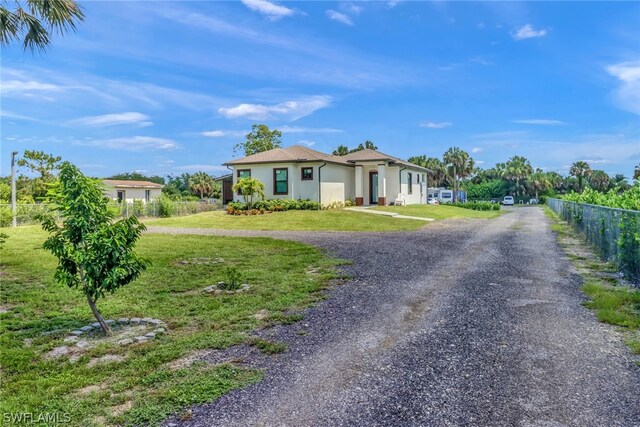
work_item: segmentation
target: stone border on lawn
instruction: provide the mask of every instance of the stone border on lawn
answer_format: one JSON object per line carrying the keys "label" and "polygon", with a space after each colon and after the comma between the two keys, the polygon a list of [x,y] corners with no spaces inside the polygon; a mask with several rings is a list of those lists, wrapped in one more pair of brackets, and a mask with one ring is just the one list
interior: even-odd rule
{"label": "stone border on lawn", "polygon": [[215,285],[211,285],[204,288],[203,291],[207,293],[212,293],[215,295],[227,294],[228,295],[241,293],[248,292],[251,287],[246,283],[240,285],[239,289],[235,290],[230,290],[224,289],[225,283],[224,281],[220,281]]}
{"label": "stone border on lawn", "polygon": [[[106,320],[106,323],[110,325],[116,324],[121,326],[132,325],[152,325],[157,328],[143,335],[125,339],[118,341],[121,346],[126,346],[135,343],[143,343],[155,338],[160,335],[166,332],[167,328],[166,323],[161,320],[152,318],[141,318],[136,317],[132,318],[119,318],[117,321],[112,319]],[[70,335],[64,338],[64,343],[75,343],[75,346],[83,349],[89,346],[88,341],[79,339],[84,335],[94,331],[101,331],[101,327],[99,321],[86,325],[75,330],[71,331]]]}

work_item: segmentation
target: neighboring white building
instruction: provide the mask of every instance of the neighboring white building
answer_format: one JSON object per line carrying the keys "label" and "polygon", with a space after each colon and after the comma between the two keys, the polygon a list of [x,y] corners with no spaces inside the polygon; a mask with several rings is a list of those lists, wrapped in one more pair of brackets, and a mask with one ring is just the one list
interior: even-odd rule
{"label": "neighboring white building", "polygon": [[[356,205],[383,205],[394,204],[399,196],[405,204],[415,204],[426,203],[427,169],[374,150],[366,149],[343,156],[329,155],[306,147],[294,145],[286,148],[278,148],[224,163],[233,168],[233,185],[239,178],[248,176],[258,179],[265,184],[265,198],[308,199],[320,202],[322,205],[354,199]],[[234,200],[239,201],[243,200],[242,196],[234,193]]]}
{"label": "neighboring white building", "polygon": [[108,180],[103,180],[105,187],[105,192],[106,196],[119,202],[132,202],[135,200],[140,200],[146,202],[148,202],[160,196],[163,185],[147,181]]}

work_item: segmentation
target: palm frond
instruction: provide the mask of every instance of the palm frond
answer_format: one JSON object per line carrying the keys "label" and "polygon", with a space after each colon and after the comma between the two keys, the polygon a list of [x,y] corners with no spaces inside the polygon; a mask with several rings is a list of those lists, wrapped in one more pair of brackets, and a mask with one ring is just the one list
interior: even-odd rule
{"label": "palm frond", "polygon": [[48,32],[36,17],[28,13],[21,8],[16,9],[16,16],[18,17],[20,28],[26,27],[27,29],[23,44],[24,50],[29,50],[33,51],[37,50],[42,51],[46,49],[50,42],[50,37]]}
{"label": "palm frond", "polygon": [[16,14],[11,12],[3,6],[0,6],[0,45],[8,45],[10,41],[18,39],[18,33],[20,29],[20,24],[19,19]]}
{"label": "palm frond", "polygon": [[76,27],[76,21],[82,21],[84,18],[84,14],[80,6],[74,0],[27,0],[31,13],[41,16],[51,27],[54,30],[61,34],[70,31],[75,31]]}

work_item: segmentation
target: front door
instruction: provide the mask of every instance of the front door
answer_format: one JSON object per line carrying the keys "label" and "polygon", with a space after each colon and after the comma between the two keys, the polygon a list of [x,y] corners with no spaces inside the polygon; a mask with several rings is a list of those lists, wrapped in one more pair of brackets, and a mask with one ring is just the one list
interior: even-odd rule
{"label": "front door", "polygon": [[374,171],[371,171],[369,175],[369,196],[370,204],[378,204],[378,173]]}

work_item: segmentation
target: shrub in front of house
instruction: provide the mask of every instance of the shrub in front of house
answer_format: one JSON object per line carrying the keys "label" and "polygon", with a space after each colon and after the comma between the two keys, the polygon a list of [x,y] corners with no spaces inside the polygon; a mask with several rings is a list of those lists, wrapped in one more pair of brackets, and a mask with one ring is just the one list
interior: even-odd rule
{"label": "shrub in front of house", "polygon": [[318,202],[307,200],[274,199],[273,199],[268,200],[260,200],[252,203],[252,209],[248,209],[247,204],[242,202],[230,202],[227,206],[227,213],[232,214],[244,214],[241,212],[248,212],[248,214],[260,214],[268,211],[273,212],[295,210],[317,210],[321,207]]}

